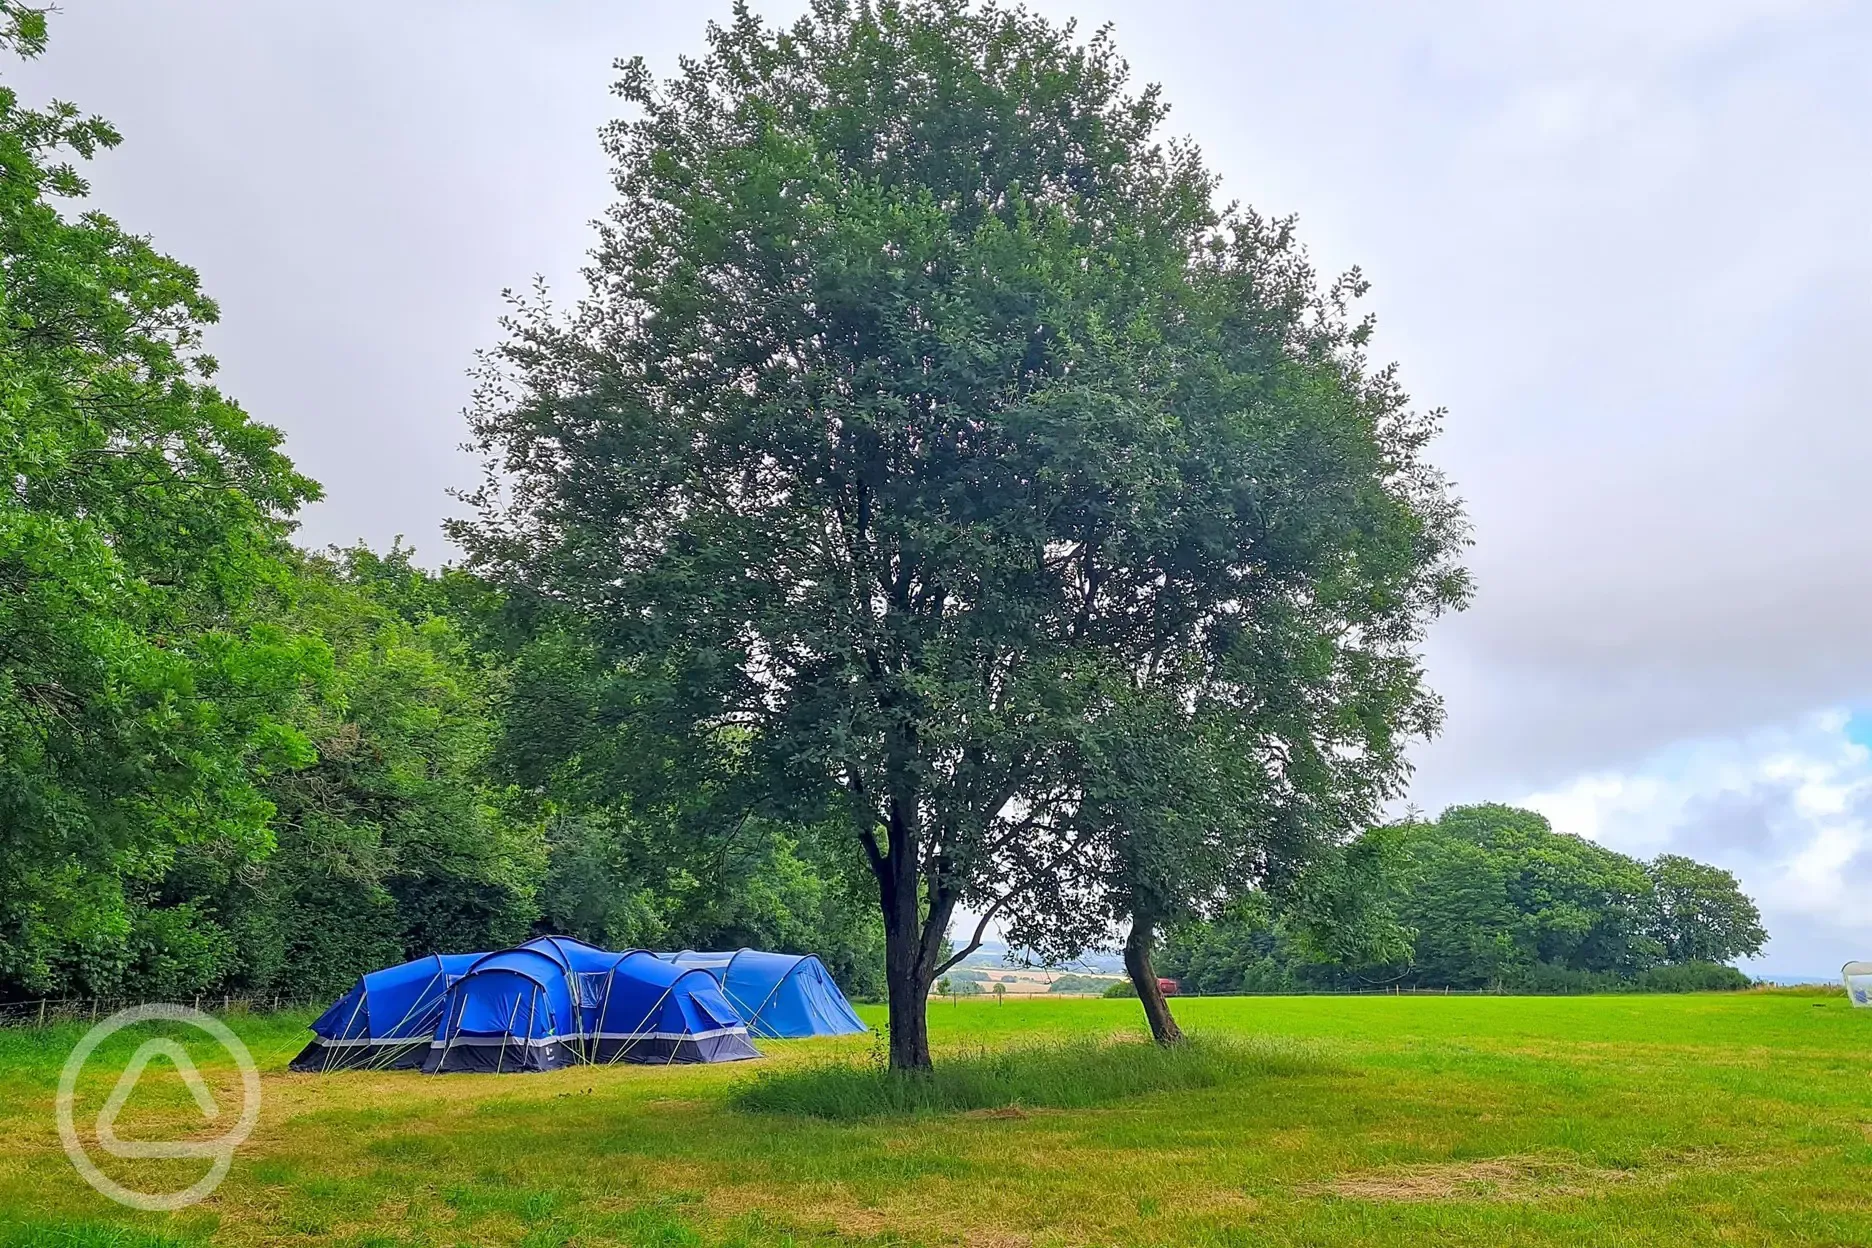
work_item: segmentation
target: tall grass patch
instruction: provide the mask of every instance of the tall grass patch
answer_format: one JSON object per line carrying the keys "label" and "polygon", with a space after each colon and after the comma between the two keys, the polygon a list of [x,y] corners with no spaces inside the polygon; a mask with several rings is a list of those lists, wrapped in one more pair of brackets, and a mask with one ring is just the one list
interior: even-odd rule
{"label": "tall grass patch", "polygon": [[765,1071],[731,1089],[730,1104],[743,1112],[805,1116],[833,1120],[1027,1107],[1068,1109],[1090,1107],[1145,1093],[1198,1090],[1248,1078],[1314,1073],[1332,1068],[1315,1050],[1287,1040],[1193,1036],[1174,1046],[1092,1039],[938,1054],[935,1069],[924,1074],[892,1071],[875,1062],[834,1061],[798,1069]]}

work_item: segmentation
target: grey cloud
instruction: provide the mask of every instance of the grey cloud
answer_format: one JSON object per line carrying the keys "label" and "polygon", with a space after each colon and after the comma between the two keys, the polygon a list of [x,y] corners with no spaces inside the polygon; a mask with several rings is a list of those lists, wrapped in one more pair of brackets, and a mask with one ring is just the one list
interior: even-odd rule
{"label": "grey cloud", "polygon": [[1792,785],[1761,785],[1745,790],[1694,797],[1669,833],[1673,850],[1691,856],[1728,858],[1737,853],[1762,859],[1805,843],[1807,833],[1792,808],[1795,794]]}
{"label": "grey cloud", "polygon": [[1844,962],[1872,957],[1872,908],[1868,908],[1855,919],[1841,922],[1831,917],[1793,911],[1778,915],[1769,923],[1770,939],[1761,956],[1745,968],[1761,973],[1823,977],[1836,976]]}
{"label": "grey cloud", "polygon": [[596,132],[614,114],[612,59],[640,51],[666,63],[695,43],[705,7],[678,0],[640,0],[632,5],[417,2],[278,5],[219,0],[87,0],[53,16],[50,51],[16,76],[29,100],[55,94],[113,119],[126,136],[122,147],[92,163],[94,202],[197,268],[224,315],[210,342],[224,365],[222,384],[259,418],[285,428],[295,460],[326,486],[327,499],[305,513],[303,537],[314,544],[411,537],[431,562],[444,557],[439,521],[454,509],[446,490],[473,483],[477,466],[458,450],[474,352],[497,342],[503,288],[524,288],[541,273],[563,293],[575,293],[590,230],[608,199],[608,175]]}

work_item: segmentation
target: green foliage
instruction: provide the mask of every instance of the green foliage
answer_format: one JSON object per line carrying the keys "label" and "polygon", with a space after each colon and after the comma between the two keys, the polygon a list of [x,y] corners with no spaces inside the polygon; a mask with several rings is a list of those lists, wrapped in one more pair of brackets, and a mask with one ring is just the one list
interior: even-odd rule
{"label": "green foliage", "polygon": [[611,947],[716,948],[756,947],[817,954],[847,993],[867,998],[883,993],[881,925],[865,894],[870,878],[846,851],[843,824],[805,825],[759,813],[759,803],[702,769],[680,773],[643,747],[630,705],[632,676],[606,665],[586,630],[562,612],[540,610],[523,595],[493,604],[483,583],[456,572],[449,609],[469,612],[483,645],[498,655],[503,673],[501,740],[493,763],[497,774],[535,796],[547,813],[548,870],[540,893],[542,917],[551,928]]}
{"label": "green foliage", "polygon": [[719,831],[689,829],[611,809],[596,808],[555,817],[548,831],[549,867],[540,898],[544,917],[553,929],[611,947],[731,949],[749,947],[816,954],[848,995],[874,997],[883,994],[881,931],[873,905],[854,887],[847,860],[828,849],[820,832],[750,817]]}
{"label": "green foliage", "polygon": [[1665,960],[1671,963],[1717,962],[1758,952],[1768,939],[1756,905],[1744,895],[1732,873],[1677,855],[1665,854],[1645,865],[1651,884],[1651,933],[1662,947]]}
{"label": "green foliage", "polygon": [[1732,991],[1748,988],[1752,983],[1748,976],[1733,966],[1701,962],[1652,966],[1635,974],[1579,970],[1542,963],[1517,969],[1504,978],[1499,986],[1508,991],[1543,993],[1687,992]]}
{"label": "green foliage", "polygon": [[[216,362],[202,351],[202,331],[218,314],[192,272],[100,213],[61,210],[87,191],[72,163],[118,143],[110,124],[61,103],[33,111],[0,86],[0,542],[0,995],[61,990],[110,993],[130,985],[180,988],[226,969],[232,952],[195,909],[161,913],[160,881],[181,852],[216,856],[232,870],[262,859],[272,847],[266,779],[308,761],[313,749],[288,714],[304,690],[329,678],[329,658],[315,640],[291,635],[249,608],[280,575],[291,513],[318,492],[279,452],[279,432],[257,423],[212,385]],[[29,57],[44,45],[44,16],[10,2],[0,9],[0,44]]]}
{"label": "green foliage", "polygon": [[[939,945],[959,905],[1033,924],[1030,942],[1069,948],[1105,922],[1107,892],[1195,904],[1290,846],[1351,833],[1396,779],[1401,741],[1435,724],[1414,651],[1425,620],[1463,597],[1461,517],[1422,453],[1436,420],[1411,410],[1390,372],[1366,364],[1357,275],[1322,288],[1286,224],[1219,206],[1195,146],[1161,138],[1165,108],[1154,88],[1135,92],[1107,35],[1086,41],[1025,11],[924,0],[865,7],[821,0],[792,28],[769,29],[743,7],[666,83],[630,62],[617,89],[637,114],[607,132],[619,197],[605,221],[589,296],[570,319],[524,301],[491,364],[473,426],[490,471],[457,540],[502,585],[575,616],[581,667],[601,674],[611,744],[540,753],[540,768],[630,768],[634,798],[659,806],[697,796],[803,827],[840,820],[847,854],[872,871],[882,906],[902,1057],[917,1063],[920,1003],[944,964]],[[1125,764],[1136,745],[1165,741],[1175,780]]]}
{"label": "green foliage", "polygon": [[[1407,826],[1396,904],[1399,920],[1417,933],[1409,977],[1416,982],[1468,987],[1510,982],[1537,966],[1629,977],[1661,963],[1725,960],[1758,952],[1764,940],[1752,903],[1740,894],[1731,875],[1670,856],[1650,866],[1579,838],[1553,833],[1544,818],[1533,812],[1488,805],[1450,809],[1434,824]],[[1659,875],[1669,883],[1663,895],[1656,889]]]}
{"label": "green foliage", "polygon": [[[296,711],[295,724],[317,749],[316,761],[270,779],[278,851],[259,868],[231,874],[199,859],[172,881],[178,889],[209,884],[244,954],[234,983],[247,990],[310,993],[337,991],[363,971],[431,952],[496,948],[526,938],[538,913],[537,890],[546,865],[542,818],[519,794],[490,785],[487,778],[500,727],[493,704],[501,679],[469,648],[453,618],[433,612],[445,603],[436,577],[412,567],[407,550],[397,546],[383,556],[359,548],[298,560],[296,580],[273,603],[274,616],[300,634],[320,638],[332,656],[332,679]],[[427,596],[409,591],[422,583],[437,591]]]}
{"label": "green foliage", "polygon": [[1659,954],[1647,931],[1646,897],[1650,887],[1641,863],[1581,839],[1553,834],[1544,818],[1533,812],[1487,805],[1451,809],[1432,825],[1407,830],[1399,919],[1417,931],[1412,974],[1423,982],[1475,988],[1503,980],[1520,969],[1541,963],[1572,970],[1633,973],[1656,960]]}
{"label": "green foliage", "polygon": [[[115,131],[63,104],[34,112],[0,89],[0,481],[0,824],[0,997],[46,994],[328,993],[374,967],[432,951],[496,947],[528,936],[545,902],[577,932],[631,942],[744,943],[816,951],[858,991],[877,987],[875,930],[800,842],[768,823],[703,846],[667,834],[633,860],[602,834],[626,819],[570,824],[554,788],[519,747],[558,727],[539,712],[586,705],[553,686],[559,636],[471,575],[418,569],[405,548],[300,556],[287,545],[293,510],[317,492],[278,451],[279,438],[215,389],[201,334],[217,313],[190,271],[100,214],[60,211],[86,189],[69,162],[117,143]],[[44,15],[9,2],[0,8],[0,41],[28,56],[44,46]],[[547,822],[563,830],[548,878]],[[635,904],[643,922],[625,922],[612,912]]]}
{"label": "green foliage", "polygon": [[1170,932],[1158,963],[1163,974],[1176,978],[1183,993],[1206,994],[1295,991],[1307,983],[1307,969],[1313,961],[1302,942],[1294,937],[1290,924],[1279,922],[1275,908],[1266,894],[1254,894],[1238,902],[1214,922],[1184,925]]}
{"label": "green foliage", "polygon": [[1321,1060],[1292,1042],[1203,1036],[1169,1047],[1088,1039],[950,1055],[934,1073],[897,1072],[875,1065],[832,1062],[810,1067],[763,1072],[733,1089],[730,1103],[742,1111],[844,1120],[1018,1107],[1084,1108],[1150,1092],[1193,1091],[1243,1079],[1312,1073],[1329,1068]]}
{"label": "green foliage", "polygon": [[1136,985],[1127,978],[1110,984],[1100,995],[1105,998],[1112,999],[1135,999],[1139,996]]}
{"label": "green foliage", "polygon": [[1675,991],[1744,987],[1748,979],[1720,962],[1758,952],[1765,939],[1757,911],[1730,874],[1671,854],[1646,864],[1576,837],[1556,834],[1538,813],[1495,804],[1451,808],[1437,820],[1373,829],[1335,862],[1336,879],[1315,879],[1292,905],[1255,895],[1214,924],[1189,926],[1173,935],[1164,956],[1165,969],[1195,993],[1285,991],[1372,984],[1559,992],[1638,990]]}

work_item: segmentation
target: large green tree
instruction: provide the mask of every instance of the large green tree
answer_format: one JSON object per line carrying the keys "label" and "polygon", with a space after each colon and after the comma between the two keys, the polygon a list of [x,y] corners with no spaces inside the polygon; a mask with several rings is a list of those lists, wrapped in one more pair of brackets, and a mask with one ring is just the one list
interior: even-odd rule
{"label": "large green tree", "polygon": [[1344,316],[1356,279],[1321,290],[1286,226],[1222,207],[1195,148],[1160,137],[1165,109],[1154,89],[1135,91],[1104,33],[1087,42],[1024,11],[938,0],[862,5],[823,0],[790,29],[769,29],[743,8],[668,82],[630,63],[618,88],[636,114],[608,132],[618,198],[604,223],[589,296],[570,318],[524,303],[492,362],[473,426],[491,472],[458,536],[480,569],[576,619],[615,683],[617,731],[649,784],[704,785],[757,813],[813,827],[836,815],[875,885],[884,927],[893,1066],[927,1067],[927,991],[984,931],[952,948],[948,932],[959,907],[991,919],[1055,909],[1073,881],[1093,881],[1122,803],[1086,800],[1113,783],[1109,729],[1138,698],[1244,728],[1232,756],[1251,810],[1275,810],[1335,789],[1310,778],[1425,714],[1412,648],[1424,618],[1461,596],[1458,516],[1419,454],[1431,427],[1358,352],[1367,331]]}
{"label": "large green tree", "polygon": [[1650,881],[1650,934],[1668,963],[1721,962],[1758,954],[1768,939],[1759,910],[1751,898],[1742,893],[1736,877],[1728,871],[1679,855],[1663,854],[1645,865]]}
{"label": "large green tree", "polygon": [[1404,844],[1406,863],[1397,877],[1401,890],[1399,918],[1418,933],[1412,972],[1433,982],[1474,988],[1501,981],[1536,963],[1572,970],[1631,974],[1657,961],[1660,954],[1647,931],[1650,885],[1641,863],[1581,838],[1556,833],[1539,813],[1492,803],[1447,809],[1434,823],[1408,829]]}
{"label": "large green tree", "polygon": [[[278,450],[280,438],[216,389],[201,335],[217,314],[190,271],[101,213],[78,210],[86,185],[71,164],[119,141],[111,126],[64,103],[33,110],[0,85],[0,664],[0,995],[67,989],[100,992],[217,974],[232,951],[190,908],[163,908],[154,893],[181,846],[207,847],[233,861],[257,861],[271,847],[265,778],[309,760],[312,749],[287,712],[325,670],[322,648],[245,612],[263,587],[285,574],[281,556],[294,509],[317,493]],[[45,44],[44,13],[0,0],[0,48],[35,56]]]}

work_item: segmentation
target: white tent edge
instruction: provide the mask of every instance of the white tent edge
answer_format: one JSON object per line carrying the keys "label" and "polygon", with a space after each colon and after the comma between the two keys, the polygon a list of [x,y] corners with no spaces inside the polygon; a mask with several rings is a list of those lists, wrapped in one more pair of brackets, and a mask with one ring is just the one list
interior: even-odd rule
{"label": "white tent edge", "polygon": [[1841,971],[1842,982],[1846,990],[1850,1003],[1856,1008],[1872,1008],[1872,961],[1855,960],[1845,963]]}

